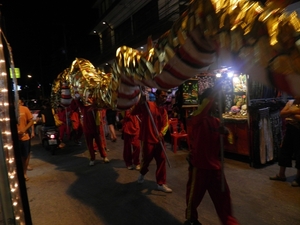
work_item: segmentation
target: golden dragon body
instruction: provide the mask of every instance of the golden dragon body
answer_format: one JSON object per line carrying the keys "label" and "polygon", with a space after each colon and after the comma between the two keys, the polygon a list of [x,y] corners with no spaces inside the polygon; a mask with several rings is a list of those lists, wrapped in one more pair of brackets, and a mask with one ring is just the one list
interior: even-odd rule
{"label": "golden dragon body", "polygon": [[258,1],[236,0],[195,0],[190,2],[188,9],[180,17],[167,32],[160,37],[155,45],[148,39],[148,49],[144,52],[125,46],[119,47],[116,53],[116,58],[113,64],[111,73],[105,73],[95,68],[87,59],[76,59],[68,69],[61,73],[53,83],[52,94],[52,102],[59,104],[61,96],[61,87],[66,84],[70,89],[71,96],[78,91],[83,97],[88,92],[95,96],[98,108],[112,108],[127,109],[138,102],[140,91],[140,85],[162,89],[169,89],[177,86],[200,73],[212,71],[223,66],[231,67],[238,71],[249,74],[252,79],[267,85],[272,85],[281,90],[294,95],[300,94],[300,56],[297,42],[300,29],[299,18],[295,12],[287,14],[284,10],[290,1],[272,0],[263,5]]}

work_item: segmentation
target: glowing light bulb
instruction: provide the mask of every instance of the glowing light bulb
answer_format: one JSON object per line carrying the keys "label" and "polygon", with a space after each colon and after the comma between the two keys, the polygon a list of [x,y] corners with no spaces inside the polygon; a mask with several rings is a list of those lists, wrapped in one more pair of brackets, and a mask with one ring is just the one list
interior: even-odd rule
{"label": "glowing light bulb", "polygon": [[233,77],[233,82],[235,83],[239,83],[239,78],[237,77]]}
{"label": "glowing light bulb", "polygon": [[228,72],[227,75],[228,77],[232,77],[233,76],[233,72]]}

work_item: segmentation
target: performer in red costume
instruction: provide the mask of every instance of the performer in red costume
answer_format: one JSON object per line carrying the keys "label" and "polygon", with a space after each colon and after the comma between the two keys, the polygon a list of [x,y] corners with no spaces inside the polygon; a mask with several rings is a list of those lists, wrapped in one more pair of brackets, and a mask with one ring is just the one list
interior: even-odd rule
{"label": "performer in red costume", "polygon": [[64,144],[64,140],[65,134],[69,140],[70,136],[70,128],[68,122],[68,115],[70,111],[69,109],[64,107],[61,105],[59,105],[57,109],[57,113],[59,120],[63,122],[62,125],[60,125],[58,129],[59,129],[60,142],[60,147],[62,147],[66,144]]}
{"label": "performer in red costume", "polygon": [[[76,105],[75,101],[74,100],[71,102],[71,106],[70,106],[72,109],[70,114],[70,117],[72,128],[71,136],[73,137],[74,141],[77,145],[81,145],[81,144],[80,140],[83,134],[83,127],[81,123],[81,118],[80,120],[81,115],[79,109]],[[73,109],[72,107],[74,105]]]}
{"label": "performer in red costume", "polygon": [[[109,149],[107,147],[105,133],[104,127],[106,124],[106,118],[105,114],[106,110],[104,109],[102,109],[98,111],[96,118],[96,125],[99,125],[99,133],[103,149],[105,149],[105,151],[109,151]],[[97,143],[94,140],[93,145],[95,153],[95,155],[98,149]]]}
{"label": "performer in red costume", "polygon": [[223,225],[235,225],[239,224],[232,214],[230,192],[225,177],[223,177],[224,191],[222,189],[222,175],[221,162],[219,157],[220,149],[220,135],[224,134],[228,134],[228,130],[224,127],[220,126],[220,122],[218,118],[214,117],[212,113],[215,107],[214,96],[215,94],[212,89],[207,89],[202,95],[202,101],[197,112],[188,122],[193,128],[191,140],[191,151],[188,158],[189,164],[189,173],[186,192],[186,202],[187,206],[186,211],[186,220],[184,225],[202,225],[198,220],[197,208],[201,202],[206,192],[208,192],[214,204],[217,214]]}
{"label": "performer in red costume", "polygon": [[140,123],[137,115],[133,115],[131,114],[132,108],[130,110],[126,110],[125,113],[123,120],[123,137],[124,141],[123,158],[128,169],[131,170],[135,167],[136,170],[140,170],[140,142],[139,138],[140,128]]}
{"label": "performer in red costume", "polygon": [[[163,138],[166,133],[168,129],[168,118],[167,113],[163,105],[167,98],[167,94],[165,91],[157,90],[156,93],[156,102],[145,102],[145,96],[143,96],[138,104],[132,111],[132,115],[142,115],[141,129],[139,137],[142,142],[142,164],[140,172],[140,175],[138,179],[138,183],[144,183],[144,175],[149,171],[148,169],[149,165],[153,158],[155,159],[157,168],[156,171],[156,175],[157,189],[166,193],[170,193],[173,191],[166,184],[166,157],[164,151],[160,145],[160,141],[163,141]],[[151,113],[158,131],[160,135],[157,135],[155,129],[152,124],[150,117],[145,104],[148,104]]]}
{"label": "performer in red costume", "polygon": [[107,158],[107,154],[104,149],[102,143],[99,132],[99,125],[96,125],[96,116],[98,112],[98,109],[94,107],[94,101],[91,95],[89,95],[87,102],[90,104],[85,106],[81,100],[77,98],[76,101],[81,110],[81,112],[83,116],[83,132],[85,136],[87,145],[90,153],[90,161],[89,165],[92,166],[94,165],[95,157],[95,153],[93,145],[93,141],[94,139],[98,147],[99,152],[105,163],[109,163],[109,159]]}

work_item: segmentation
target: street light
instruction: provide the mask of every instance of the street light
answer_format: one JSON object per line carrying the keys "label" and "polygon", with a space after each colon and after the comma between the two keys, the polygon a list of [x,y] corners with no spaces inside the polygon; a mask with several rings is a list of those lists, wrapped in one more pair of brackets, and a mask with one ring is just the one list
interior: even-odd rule
{"label": "street light", "polygon": [[107,22],[103,21],[102,24],[107,26],[112,32],[113,30],[113,29]]}

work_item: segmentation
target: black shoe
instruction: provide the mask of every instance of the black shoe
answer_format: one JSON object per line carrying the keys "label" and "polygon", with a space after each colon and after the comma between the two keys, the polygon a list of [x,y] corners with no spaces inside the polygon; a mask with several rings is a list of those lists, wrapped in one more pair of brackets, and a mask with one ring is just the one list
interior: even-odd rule
{"label": "black shoe", "polygon": [[186,220],[183,225],[202,225],[198,220],[190,221],[191,220]]}

